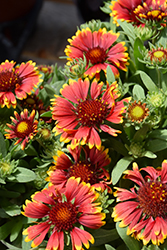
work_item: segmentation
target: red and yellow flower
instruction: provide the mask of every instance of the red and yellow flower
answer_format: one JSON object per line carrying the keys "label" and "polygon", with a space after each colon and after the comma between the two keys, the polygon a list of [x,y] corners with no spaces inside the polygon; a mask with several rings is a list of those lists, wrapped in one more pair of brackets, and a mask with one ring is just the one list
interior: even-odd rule
{"label": "red and yellow flower", "polygon": [[128,119],[132,122],[140,123],[145,119],[146,119],[147,116],[149,116],[149,110],[146,106],[146,103],[141,103],[141,101],[138,101],[137,103],[136,99],[134,102],[129,103],[129,105],[127,109],[127,113]]}
{"label": "red and yellow flower", "polygon": [[37,71],[35,65],[36,64],[31,61],[26,62],[28,63],[22,63],[18,66],[14,67],[15,63],[14,61],[9,62],[7,59],[6,61],[1,63],[0,66],[0,104],[2,108],[6,105],[9,109],[11,105],[15,108],[17,103],[16,98],[21,100],[25,98],[26,98],[27,94],[30,94],[38,84],[41,81],[39,71]]}
{"label": "red and yellow flower", "polygon": [[[117,86],[116,82],[115,82],[102,91],[103,82],[99,83],[94,79],[90,87],[90,81],[86,78],[83,82],[82,78],[77,81],[69,79],[69,85],[65,83],[61,92],[62,96],[56,96],[56,98],[52,100],[52,118],[56,121],[56,125],[53,132],[56,132],[56,135],[61,134],[60,140],[67,142],[71,141],[72,148],[76,147],[80,143],[83,145],[87,143],[91,149],[95,145],[99,150],[101,146],[101,139],[98,133],[101,130],[108,133],[113,136],[117,136],[121,131],[115,129],[106,124],[106,121],[113,123],[118,124],[123,122],[123,113],[125,109],[124,102],[128,102],[128,98],[120,101],[115,102],[119,95],[117,93]],[[90,89],[90,95],[89,92],[89,87]]]}
{"label": "red and yellow flower", "polygon": [[149,59],[149,62],[152,64],[157,65],[157,64],[161,66],[166,66],[167,62],[167,49],[162,47],[157,47],[159,48],[152,48],[152,49],[148,51],[147,59]]}
{"label": "red and yellow flower", "polygon": [[137,6],[137,7],[134,12],[134,14],[138,16],[141,20],[142,22],[145,21],[149,21],[153,22],[158,23],[161,25],[166,25],[167,9],[167,5],[166,0],[145,0],[141,5]]}
{"label": "red and yellow flower", "polygon": [[130,188],[130,191],[123,188],[116,188],[115,196],[117,197],[117,201],[121,202],[115,206],[112,216],[115,221],[121,221],[119,225],[120,227],[124,227],[128,226],[127,232],[128,236],[130,234],[139,240],[142,240],[144,245],[148,244],[151,240],[154,245],[158,245],[161,243],[163,243],[167,236],[167,176],[167,161],[164,159],[161,169],[156,169],[150,166],[140,169],[146,172],[145,179],[141,174],[136,163],[133,164],[133,170],[129,170],[125,171],[125,178],[131,180],[137,184],[137,187]]}
{"label": "red and yellow flower", "polygon": [[6,125],[10,128],[9,129],[5,129],[6,132],[8,132],[8,134],[5,134],[6,138],[9,139],[18,138],[18,139],[15,143],[15,145],[21,143],[21,148],[23,151],[25,147],[28,142],[35,136],[37,132],[37,128],[38,122],[37,120],[34,120],[35,116],[35,110],[32,111],[29,117],[28,116],[28,111],[29,110],[25,109],[21,112],[20,116],[15,110],[14,112],[15,118],[13,117],[11,117],[11,119],[14,124],[8,124]]}
{"label": "red and yellow flower", "polygon": [[69,57],[67,59],[71,61],[75,59],[80,58],[84,59],[84,55],[85,56],[87,63],[86,69],[84,75],[92,77],[97,73],[99,73],[102,69],[105,73],[108,65],[116,76],[120,75],[118,69],[126,71],[128,69],[126,68],[128,57],[128,53],[124,52],[128,49],[124,46],[126,42],[120,42],[114,45],[120,33],[113,33],[112,29],[109,33],[105,28],[101,29],[92,32],[89,27],[85,29],[78,30],[75,36],[71,37],[73,38],[68,40],[70,44],[69,46],[68,44],[65,50],[65,54]]}
{"label": "red and yellow flower", "polygon": [[110,7],[112,11],[110,15],[113,16],[113,19],[115,23],[119,23],[117,21],[119,18],[122,22],[123,21],[131,22],[136,25],[140,25],[147,21],[155,22],[159,23],[163,25],[166,22],[167,10],[166,0],[143,0],[145,1],[139,0],[135,0],[129,1],[119,0],[117,1],[112,1]]}
{"label": "red and yellow flower", "polygon": [[88,146],[84,147],[77,147],[72,150],[68,144],[68,149],[72,157],[67,156],[64,152],[58,151],[58,156],[53,156],[54,160],[55,160],[54,164],[48,172],[49,177],[46,180],[51,182],[56,188],[62,187],[66,184],[67,180],[72,176],[76,178],[80,177],[85,183],[89,183],[97,189],[104,191],[107,188],[110,193],[111,189],[107,184],[107,179],[109,181],[110,177],[109,173],[104,167],[108,165],[111,161],[108,154],[108,149],[104,150],[103,146],[99,151],[95,146],[90,150]]}
{"label": "red and yellow flower", "polygon": [[89,248],[89,242],[94,243],[94,239],[92,235],[86,231],[80,228],[80,225],[93,229],[98,229],[106,223],[102,220],[105,218],[105,214],[100,212],[103,208],[99,207],[99,203],[96,203],[97,195],[94,190],[90,185],[83,182],[80,182],[80,178],[75,179],[74,177],[70,177],[67,182],[65,188],[61,189],[56,189],[53,185],[48,188],[36,193],[32,196],[32,201],[26,201],[26,206],[23,206],[24,211],[23,214],[28,217],[38,219],[40,220],[34,224],[36,225],[31,226],[24,230],[23,234],[27,236],[25,240],[27,242],[33,240],[31,247],[35,247],[41,244],[48,232],[50,231],[51,234],[47,243],[46,250],[53,250],[51,249],[64,250],[64,235],[70,235],[72,244],[72,250],[79,250],[83,249],[82,244],[88,248]]}

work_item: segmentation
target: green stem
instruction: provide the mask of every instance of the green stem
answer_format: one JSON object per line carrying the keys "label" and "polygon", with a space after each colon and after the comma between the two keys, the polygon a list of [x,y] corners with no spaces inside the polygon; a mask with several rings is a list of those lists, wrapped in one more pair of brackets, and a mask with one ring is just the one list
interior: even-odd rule
{"label": "green stem", "polygon": [[20,105],[20,103],[19,105],[17,101],[17,108],[21,111],[23,111],[23,109]]}
{"label": "green stem", "polygon": [[158,80],[158,86],[160,90],[161,88],[161,73],[160,69],[156,68]]}

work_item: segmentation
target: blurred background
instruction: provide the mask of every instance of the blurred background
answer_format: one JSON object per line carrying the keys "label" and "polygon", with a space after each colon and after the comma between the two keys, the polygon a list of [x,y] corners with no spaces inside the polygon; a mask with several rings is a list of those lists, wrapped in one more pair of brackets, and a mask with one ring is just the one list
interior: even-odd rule
{"label": "blurred background", "polygon": [[67,44],[68,44],[67,39],[72,37],[75,33],[77,29],[82,23],[95,19],[99,19],[103,21],[108,17],[100,10],[100,6],[103,6],[103,1],[99,0],[30,0],[26,1],[20,0],[0,0],[1,5],[0,12],[0,61],[2,62],[7,59],[16,61],[19,63],[29,60],[33,60],[38,64],[44,64],[51,65],[56,63],[61,66],[67,61],[65,59],[61,59],[58,57],[64,56],[64,50]]}

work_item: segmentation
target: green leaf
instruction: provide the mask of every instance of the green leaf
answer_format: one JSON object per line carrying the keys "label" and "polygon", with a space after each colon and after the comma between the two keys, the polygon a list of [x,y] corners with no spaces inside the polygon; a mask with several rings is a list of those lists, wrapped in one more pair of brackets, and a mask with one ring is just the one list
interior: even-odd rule
{"label": "green leaf", "polygon": [[31,245],[32,241],[26,242],[25,241],[26,235],[23,235],[22,245],[22,249],[25,250],[30,250],[31,249]]}
{"label": "green leaf", "polygon": [[18,167],[16,172],[14,174],[16,182],[17,181],[21,183],[33,181],[36,179],[36,176],[34,172],[28,169],[22,167]]}
{"label": "green leaf", "polygon": [[20,159],[19,162],[18,166],[23,166],[25,168],[29,168],[29,163],[26,161],[22,159]]}
{"label": "green leaf", "polygon": [[3,244],[8,247],[8,250],[23,250],[20,248],[18,248],[4,241],[2,241]]}
{"label": "green leaf", "polygon": [[0,240],[4,240],[10,233],[12,228],[14,225],[13,226],[13,221],[8,221],[8,222],[4,224],[4,225],[0,227]]}
{"label": "green leaf", "polygon": [[[54,96],[56,94],[57,95],[59,95],[60,91],[60,90],[65,82],[64,80],[60,80],[62,81],[57,81],[54,83],[52,83],[52,88],[53,88],[55,93],[54,92]],[[51,97],[53,97],[53,94],[52,95]]]}
{"label": "green leaf", "polygon": [[24,184],[25,183],[8,183],[8,191],[9,189],[15,192],[21,193],[25,193],[26,188]]}
{"label": "green leaf", "polygon": [[24,151],[20,149],[20,150],[15,151],[15,148],[17,148],[18,145],[14,146],[16,147],[14,148],[13,149],[12,158],[17,159],[19,159],[25,157],[26,155]]}
{"label": "green leaf", "polygon": [[12,198],[16,198],[20,196],[20,193],[19,192],[15,192],[6,190],[1,189],[3,190],[0,190],[0,197]]}
{"label": "green leaf", "polygon": [[109,144],[107,140],[106,142],[106,145],[109,149],[111,146],[112,144],[112,149],[115,149],[116,151],[124,156],[127,156],[128,152],[123,143],[122,143],[118,140],[112,137],[112,138],[109,139]]}
{"label": "green leaf", "polygon": [[133,89],[132,94],[133,92],[133,97],[138,100],[140,100],[145,99],[145,95],[144,90],[140,85],[136,84]]}
{"label": "green leaf", "polygon": [[2,133],[0,131],[0,152],[4,158],[7,154],[6,143],[4,137]]}
{"label": "green leaf", "polygon": [[54,96],[55,95],[55,91],[51,86],[47,85],[45,85],[45,89],[48,95],[50,96]]}
{"label": "green leaf", "polygon": [[156,245],[149,245],[148,247],[144,246],[141,250],[162,250]]}
{"label": "green leaf", "polygon": [[12,228],[10,236],[10,241],[12,242],[17,238],[19,234],[22,229],[23,225],[23,220],[18,220],[20,221],[16,222],[14,227]]}
{"label": "green leaf", "polygon": [[28,144],[28,145],[24,150],[27,155],[32,156],[38,156],[38,154],[34,147],[30,144]]}
{"label": "green leaf", "polygon": [[51,111],[47,111],[47,112],[41,114],[40,116],[43,117],[52,117],[52,112]]}
{"label": "green leaf", "polygon": [[11,216],[15,216],[20,215],[21,211],[20,207],[16,204],[13,204],[9,205],[5,207],[3,207],[3,208],[8,215]]}
{"label": "green leaf", "polygon": [[141,245],[140,245],[139,241],[136,240],[132,237],[127,235],[127,228],[120,228],[119,226],[119,222],[116,223],[116,228],[118,233],[129,249],[130,250],[141,250]]}
{"label": "green leaf", "polygon": [[6,184],[5,180],[1,178],[0,179],[0,184]]}
{"label": "green leaf", "polygon": [[115,248],[107,244],[105,246],[106,250],[117,250]]}
{"label": "green leaf", "polygon": [[133,48],[134,42],[134,28],[132,24],[131,23],[123,22],[122,21],[118,19],[119,20],[117,20],[119,24],[123,30],[123,32],[124,30],[126,35],[127,35],[132,46]]}
{"label": "green leaf", "polygon": [[4,209],[0,208],[0,218],[9,218],[9,216],[5,213]]}
{"label": "green leaf", "polygon": [[167,141],[167,129],[163,129],[165,130],[155,130],[150,133],[149,138],[152,138],[150,139],[154,138],[163,140]]}
{"label": "green leaf", "polygon": [[143,71],[137,71],[136,74],[140,74],[140,76],[143,82],[146,87],[150,92],[154,91],[158,91],[158,88],[157,87],[150,77]]}
{"label": "green leaf", "polygon": [[139,49],[140,47],[141,51],[144,47],[143,43],[140,38],[136,38],[135,42],[134,43],[134,56],[137,69],[143,70],[144,72],[145,68],[145,65],[138,60],[138,58],[141,59],[143,59],[143,57]]}
{"label": "green leaf", "polygon": [[146,124],[147,125],[143,125],[142,128],[141,128],[134,134],[133,141],[137,142],[141,142],[145,140],[146,137],[149,130],[149,126]]}
{"label": "green leaf", "polygon": [[150,151],[145,151],[144,156],[148,158],[154,159],[157,158],[157,155]]}
{"label": "green leaf", "polygon": [[90,228],[89,231],[93,236],[95,239],[95,244],[94,242],[93,246],[97,246],[102,245],[115,240],[119,238],[119,236],[116,230],[116,229],[107,230],[103,229],[91,230]]}
{"label": "green leaf", "polygon": [[115,77],[112,70],[111,70],[110,66],[107,66],[107,80],[109,83],[113,83],[115,81]]}
{"label": "green leaf", "polygon": [[160,249],[163,250],[167,250],[167,240],[165,240],[165,242],[161,245]]}
{"label": "green leaf", "polygon": [[167,28],[165,26],[165,28],[161,30],[161,36],[158,42],[160,43],[158,44],[161,44],[165,49],[166,45],[167,32]]}
{"label": "green leaf", "polygon": [[163,150],[167,148],[167,141],[162,140],[158,139],[156,139],[149,141],[147,144],[147,148],[149,151],[156,152]]}
{"label": "green leaf", "polygon": [[114,168],[112,172],[112,184],[115,185],[119,180],[122,174],[128,167],[133,160],[133,157],[129,156],[127,156],[123,158],[118,161]]}

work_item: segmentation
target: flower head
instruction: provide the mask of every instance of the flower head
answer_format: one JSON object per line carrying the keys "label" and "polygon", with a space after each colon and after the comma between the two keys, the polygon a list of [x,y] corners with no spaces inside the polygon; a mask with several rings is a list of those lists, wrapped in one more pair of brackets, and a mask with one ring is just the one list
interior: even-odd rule
{"label": "flower head", "polygon": [[53,73],[53,67],[48,65],[38,65],[37,67],[39,71],[40,71],[45,74],[49,75]]}
{"label": "flower head", "polygon": [[[101,145],[101,140],[98,131],[101,130],[110,134],[114,136],[121,132],[112,128],[106,124],[106,121],[118,124],[123,122],[123,118],[122,114],[125,109],[123,102],[129,100],[126,99],[116,102],[117,96],[117,86],[116,82],[109,86],[103,91],[101,90],[104,83],[99,83],[95,80],[91,83],[91,87],[88,79],[75,81],[70,79],[69,81],[69,85],[65,84],[61,90],[62,97],[58,96],[52,100],[52,118],[57,121],[54,130],[58,134],[62,134],[60,140],[65,142],[72,141],[72,146],[73,148],[79,144],[79,143],[84,144],[88,143],[90,148],[94,146],[100,149]],[[90,95],[89,92],[89,86],[90,88]]]}
{"label": "flower head", "polygon": [[110,5],[111,11],[110,15],[114,17],[113,18],[114,23],[118,24],[117,20],[120,19],[122,21],[132,22],[138,24],[140,23],[138,19],[137,20],[135,13],[134,15],[134,11],[138,5],[139,6],[142,2],[142,0],[135,0],[129,1],[120,0],[116,1],[111,1],[111,7]]}
{"label": "flower head", "polygon": [[148,51],[148,50],[146,51],[144,61],[149,65],[153,65],[155,67],[159,66],[162,67],[166,67],[167,65],[167,49],[162,47],[156,47],[158,48],[153,48]]}
{"label": "flower head", "polygon": [[9,152],[4,158],[1,153],[0,156],[0,183],[5,184],[5,179],[11,176],[15,171],[16,173],[18,163],[18,159],[17,161],[15,160],[11,160],[11,155]]}
{"label": "flower head", "polygon": [[115,23],[119,23],[116,21],[119,19],[122,21],[132,22],[135,25],[140,25],[146,22],[156,23],[156,22],[161,24],[165,23],[165,19],[167,15],[167,10],[166,1],[164,0],[153,0],[155,1],[149,0],[143,0],[145,1],[139,0],[135,0],[129,1],[120,0],[116,1],[112,1],[110,7],[112,11],[111,14],[113,17]]}
{"label": "flower head", "polygon": [[166,0],[144,0],[146,1],[142,1],[142,3],[135,8],[134,13],[140,20],[141,18],[141,22],[146,22],[153,23],[153,22],[158,24],[163,25],[166,23],[167,11],[167,7]]}
{"label": "flower head", "polygon": [[[98,73],[102,70],[106,72],[107,67],[109,65],[115,76],[118,76],[119,74],[118,68],[127,71],[126,67],[128,58],[128,53],[125,52],[127,48],[124,47],[125,43],[121,42],[114,45],[119,35],[120,34],[113,33],[112,29],[109,33],[105,28],[101,29],[92,32],[90,28],[87,27],[86,29],[78,30],[75,36],[68,40],[70,44],[65,48],[65,53],[68,57],[68,60],[72,60],[80,58],[84,59],[84,55],[86,57],[87,65],[86,70],[84,74],[87,76],[93,77],[97,73]],[[89,62],[91,64],[89,67]]]}
{"label": "flower head", "polygon": [[149,110],[146,106],[146,103],[143,103],[142,105],[141,101],[138,101],[137,103],[136,99],[134,102],[129,103],[129,106],[127,110],[128,118],[130,120],[133,122],[140,123],[149,115]]}
{"label": "flower head", "polygon": [[24,211],[23,214],[28,217],[33,218],[39,219],[39,222],[34,225],[27,228],[23,233],[24,235],[28,235],[24,241],[29,241],[33,240],[32,247],[35,247],[41,244],[50,229],[51,235],[47,243],[46,250],[50,250],[55,249],[60,250],[64,249],[64,234],[71,236],[72,250],[79,250],[83,249],[82,244],[89,248],[89,242],[94,243],[94,239],[92,235],[86,231],[80,228],[79,225],[85,226],[92,229],[98,229],[106,223],[102,220],[105,218],[105,214],[101,212],[102,208],[98,206],[100,203],[95,203],[97,195],[89,184],[85,184],[84,182],[80,182],[79,178],[75,179],[76,178],[72,177],[67,181],[65,188],[61,189],[57,189],[53,186],[36,193],[32,197],[32,201],[26,201],[26,206],[23,206]]}
{"label": "flower head", "polygon": [[117,201],[121,202],[115,206],[112,216],[115,221],[121,221],[119,225],[120,227],[124,227],[128,226],[127,232],[128,236],[130,234],[136,238],[142,240],[144,245],[148,244],[151,240],[153,244],[158,245],[164,242],[164,240],[167,236],[167,176],[167,161],[165,160],[162,164],[162,169],[160,170],[154,168],[149,166],[141,169],[141,170],[146,172],[145,179],[141,174],[136,163],[133,164],[133,170],[129,170],[125,171],[125,178],[131,180],[137,184],[137,187],[131,188],[130,191],[122,188],[116,188],[115,196],[117,197]]}
{"label": "flower head", "polygon": [[159,108],[164,106],[165,104],[166,97],[165,93],[161,90],[157,90],[157,91],[148,92],[147,97],[147,102],[151,107],[155,108]]}
{"label": "flower head", "polygon": [[63,187],[69,178],[73,176],[76,178],[80,177],[85,183],[89,183],[97,189],[103,190],[107,188],[110,193],[111,189],[108,185],[106,181],[110,179],[109,174],[104,167],[110,163],[110,159],[108,155],[108,149],[104,150],[103,146],[99,151],[95,146],[90,150],[88,146],[84,147],[77,147],[72,150],[69,145],[68,147],[69,151],[71,155],[71,159],[64,153],[60,151],[58,152],[59,156],[55,156],[53,157],[56,163],[51,168],[48,172],[49,177],[46,179],[49,181],[56,187]]}
{"label": "flower head", "polygon": [[21,148],[23,151],[26,145],[29,141],[29,139],[31,139],[35,136],[37,132],[37,128],[38,122],[37,120],[34,120],[35,114],[35,110],[32,111],[29,117],[28,116],[28,110],[26,109],[23,110],[20,115],[15,111],[14,113],[15,117],[16,118],[11,117],[11,119],[14,124],[7,124],[7,126],[11,129],[5,129],[6,132],[8,132],[8,134],[5,134],[6,138],[9,139],[18,138],[18,139],[15,143],[15,145],[21,142]]}
{"label": "flower head", "polygon": [[26,98],[27,94],[30,94],[38,84],[41,81],[39,72],[36,69],[35,65],[36,64],[31,61],[26,62],[28,63],[22,63],[18,66],[14,67],[15,63],[13,61],[9,62],[7,59],[6,61],[0,64],[0,104],[2,108],[6,105],[9,109],[11,105],[15,108],[16,108],[17,100],[16,102],[16,97],[21,100],[25,98]]}

